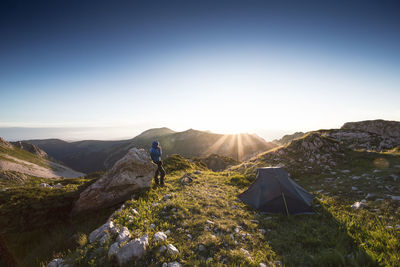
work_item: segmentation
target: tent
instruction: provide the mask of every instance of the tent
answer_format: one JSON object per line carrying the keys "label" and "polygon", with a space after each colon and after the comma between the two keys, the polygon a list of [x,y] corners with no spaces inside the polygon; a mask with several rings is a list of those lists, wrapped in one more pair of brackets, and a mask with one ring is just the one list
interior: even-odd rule
{"label": "tent", "polygon": [[296,214],[312,214],[314,213],[311,206],[314,196],[309,193],[290,178],[288,173],[282,168],[259,168],[257,171],[257,178],[249,188],[238,196],[243,202],[261,211],[269,213],[281,213],[289,215]]}

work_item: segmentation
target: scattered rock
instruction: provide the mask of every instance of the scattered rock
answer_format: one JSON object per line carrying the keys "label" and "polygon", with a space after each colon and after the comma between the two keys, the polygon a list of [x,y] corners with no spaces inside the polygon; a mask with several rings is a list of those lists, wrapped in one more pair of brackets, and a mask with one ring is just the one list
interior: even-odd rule
{"label": "scattered rock", "polygon": [[164,232],[166,235],[169,235],[171,232],[169,229]]}
{"label": "scattered rock", "polygon": [[164,245],[163,245],[158,249],[158,253],[162,254],[163,253],[167,250],[167,247]]}
{"label": "scattered rock", "polygon": [[213,221],[207,220],[206,219],[206,223],[213,225],[215,223]]}
{"label": "scattered rock", "polygon": [[92,243],[99,239],[103,237],[103,235],[107,232],[105,231],[110,231],[113,227],[114,229],[114,225],[112,221],[109,221],[104,224],[90,233],[89,238],[89,243]]}
{"label": "scattered rock", "polygon": [[101,178],[81,193],[79,198],[76,202],[72,212],[74,215],[88,210],[99,209],[111,206],[125,200],[129,199],[133,193],[143,188],[150,187],[153,179],[156,168],[156,165],[152,163],[149,154],[143,149],[131,148],[123,158],[116,162],[114,166]]}
{"label": "scattered rock", "polygon": [[41,187],[46,188],[51,187],[49,184],[45,183],[42,183],[38,186]]}
{"label": "scattered rock", "polygon": [[163,200],[165,201],[170,199],[171,197],[172,199],[172,195],[170,194],[166,194],[165,196],[164,194]]}
{"label": "scattered rock", "polygon": [[396,201],[400,201],[400,196],[389,195],[390,198],[391,196],[391,199]]}
{"label": "scattered rock", "polygon": [[249,252],[250,251],[248,251],[245,249],[241,248],[240,250],[246,257],[251,258],[251,256]]}
{"label": "scattered rock", "polygon": [[398,175],[392,174],[391,173],[390,177],[393,178],[394,181],[397,181],[399,177]]}
{"label": "scattered rock", "polygon": [[158,242],[163,241],[167,239],[167,235],[165,233],[161,232],[158,232],[154,234],[154,238],[156,242]]}
{"label": "scattered rock", "polygon": [[132,208],[131,211],[132,214],[138,216],[139,216],[139,213],[136,209]]}
{"label": "scattered rock", "polygon": [[201,244],[200,243],[198,248],[200,252],[201,250],[201,252],[206,250],[205,246]]}
{"label": "scattered rock", "polygon": [[195,169],[194,174],[199,175],[203,173],[199,170],[196,170]]}
{"label": "scattered rock", "polygon": [[129,261],[133,258],[141,258],[145,253],[147,249],[148,245],[148,236],[144,234],[141,238],[137,238],[133,240],[132,240],[122,247],[120,248],[116,254],[117,261],[119,265],[123,265]]}
{"label": "scattered rock", "polygon": [[151,223],[149,226],[149,229],[154,229],[155,228],[155,224]]}
{"label": "scattered rock", "polygon": [[172,255],[176,255],[179,254],[179,250],[173,245],[172,244],[168,244],[167,249],[168,249],[168,253]]}
{"label": "scattered rock", "polygon": [[63,185],[59,183],[57,183],[57,184],[52,187],[58,189],[64,188],[63,187]]}
{"label": "scattered rock", "polygon": [[259,267],[267,267],[269,266],[265,263],[261,263],[260,262]]}
{"label": "scattered rock", "polygon": [[354,209],[359,209],[363,208],[367,206],[365,203],[361,202],[356,202],[352,205],[350,206]]}
{"label": "scattered rock", "polygon": [[131,235],[128,228],[124,226],[120,231],[118,235],[116,240],[118,243],[122,243],[130,239]]}
{"label": "scattered rock", "polygon": [[168,263],[168,266],[166,267],[182,267],[182,266],[179,262],[175,261],[173,262]]}

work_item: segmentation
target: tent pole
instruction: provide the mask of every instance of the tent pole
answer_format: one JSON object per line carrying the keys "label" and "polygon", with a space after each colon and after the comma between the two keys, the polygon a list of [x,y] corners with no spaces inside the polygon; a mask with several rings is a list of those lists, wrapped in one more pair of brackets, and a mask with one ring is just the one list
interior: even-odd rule
{"label": "tent pole", "polygon": [[282,191],[282,196],[284,203],[287,215],[288,217],[289,215],[289,213],[286,201],[285,197],[283,192]]}

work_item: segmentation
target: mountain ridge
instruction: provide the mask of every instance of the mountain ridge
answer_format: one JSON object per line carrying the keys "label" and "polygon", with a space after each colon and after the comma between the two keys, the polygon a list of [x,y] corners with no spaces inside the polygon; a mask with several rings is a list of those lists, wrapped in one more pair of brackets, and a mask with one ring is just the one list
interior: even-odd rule
{"label": "mountain ridge", "polygon": [[108,169],[118,160],[124,156],[130,148],[135,147],[149,149],[153,140],[159,140],[163,149],[163,157],[174,154],[179,154],[189,158],[206,156],[215,153],[241,160],[245,159],[255,154],[267,150],[276,146],[274,143],[268,142],[256,135],[252,134],[226,135],[191,129],[180,132],[174,131],[166,127],[149,129],[131,139],[111,141],[93,140],[87,140],[68,142],[58,139],[46,139],[26,140],[26,142],[36,145],[45,151],[51,156],[69,166],[86,173]]}

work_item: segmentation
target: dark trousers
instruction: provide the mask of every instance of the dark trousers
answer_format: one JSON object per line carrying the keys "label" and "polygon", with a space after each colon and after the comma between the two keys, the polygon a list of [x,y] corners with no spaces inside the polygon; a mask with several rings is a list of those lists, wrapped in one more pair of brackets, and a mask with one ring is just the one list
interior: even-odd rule
{"label": "dark trousers", "polygon": [[[162,166],[162,161],[160,161],[156,163],[157,165],[157,169],[155,173],[155,177],[154,177],[156,184],[159,184],[160,181],[162,185],[164,184],[165,171],[163,167]],[[160,180],[158,178],[159,174],[160,176]]]}

